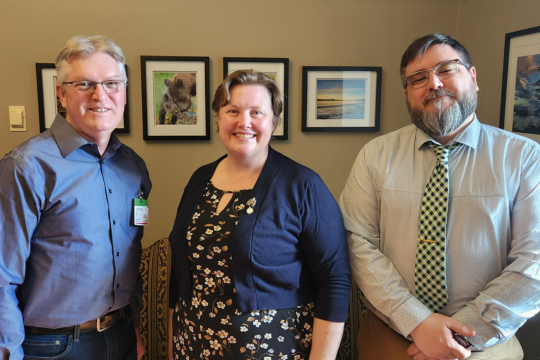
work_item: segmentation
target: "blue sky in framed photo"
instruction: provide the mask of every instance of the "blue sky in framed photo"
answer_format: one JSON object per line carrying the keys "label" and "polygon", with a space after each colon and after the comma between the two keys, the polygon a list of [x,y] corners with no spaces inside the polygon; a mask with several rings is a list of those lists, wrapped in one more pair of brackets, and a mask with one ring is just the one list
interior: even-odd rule
{"label": "blue sky in framed photo", "polygon": [[518,57],[517,62],[515,91],[515,97],[513,117],[513,131],[516,132],[534,134],[540,134],[540,54]]}
{"label": "blue sky in framed photo", "polygon": [[365,114],[365,93],[366,79],[317,79],[317,120],[332,119],[364,119]]}

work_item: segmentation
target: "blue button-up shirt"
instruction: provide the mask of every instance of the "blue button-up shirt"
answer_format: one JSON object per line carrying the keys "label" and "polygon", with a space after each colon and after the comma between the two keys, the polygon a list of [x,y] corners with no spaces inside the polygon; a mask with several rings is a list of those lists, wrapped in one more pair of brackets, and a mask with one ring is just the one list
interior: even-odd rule
{"label": "blue button-up shirt", "polygon": [[140,298],[140,290],[137,286],[143,228],[133,225],[132,202],[141,190],[145,199],[152,187],[144,161],[131,149],[123,144],[113,135],[103,156],[99,153],[97,145],[82,138],[66,120],[58,115],[50,129],[18,146],[0,161],[0,352],[4,357],[10,353],[13,360],[22,357],[21,343],[24,339],[24,326],[59,328],[83,323],[130,304],[137,306]]}

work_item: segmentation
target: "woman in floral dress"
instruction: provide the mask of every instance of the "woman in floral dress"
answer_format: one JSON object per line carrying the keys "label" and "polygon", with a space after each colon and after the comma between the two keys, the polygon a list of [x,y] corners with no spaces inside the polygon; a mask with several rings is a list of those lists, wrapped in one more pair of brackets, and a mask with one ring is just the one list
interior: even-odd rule
{"label": "woman in floral dress", "polygon": [[193,175],[184,192],[170,239],[173,256],[170,296],[170,358],[177,359],[334,359],[340,342],[349,302],[350,279],[345,232],[339,209],[333,197],[317,174],[272,149],[268,144],[282,111],[281,95],[275,82],[264,75],[251,70],[232,73],[218,89],[212,107],[218,119],[219,136],[227,151],[227,155],[208,165],[199,168]]}

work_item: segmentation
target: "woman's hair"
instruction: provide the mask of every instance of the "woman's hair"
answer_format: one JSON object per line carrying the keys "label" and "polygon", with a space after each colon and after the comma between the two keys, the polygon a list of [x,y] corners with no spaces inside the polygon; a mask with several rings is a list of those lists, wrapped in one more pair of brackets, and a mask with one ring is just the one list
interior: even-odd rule
{"label": "woman's hair", "polygon": [[248,70],[237,70],[230,74],[217,89],[212,104],[212,109],[215,115],[219,115],[219,109],[229,104],[230,100],[230,92],[233,87],[237,85],[257,85],[265,87],[268,91],[270,95],[273,115],[272,119],[275,127],[280,123],[280,115],[283,109],[283,102],[280,91],[276,83],[263,73],[250,69]]}
{"label": "woman's hair", "polygon": [[57,57],[55,64],[57,72],[57,84],[61,85],[65,81],[69,71],[70,66],[68,61],[70,57],[79,56],[86,57],[98,53],[104,53],[112,57],[118,64],[122,79],[127,82],[127,78],[125,68],[125,59],[122,50],[113,41],[101,35],[87,37],[81,36],[76,36],[67,41],[63,48]]}

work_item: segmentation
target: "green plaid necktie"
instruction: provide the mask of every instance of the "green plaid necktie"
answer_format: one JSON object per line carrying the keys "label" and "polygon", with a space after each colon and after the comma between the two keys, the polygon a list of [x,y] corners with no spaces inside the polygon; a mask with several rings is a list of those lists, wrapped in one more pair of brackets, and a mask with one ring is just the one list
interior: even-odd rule
{"label": "green plaid necktie", "polygon": [[415,277],[416,297],[430,309],[434,312],[440,311],[448,302],[448,297],[446,280],[445,259],[447,213],[449,192],[448,187],[448,157],[450,150],[461,144],[456,144],[446,147],[431,142],[427,145],[437,154],[437,163],[424,192],[421,206],[419,222],[419,232],[415,268]]}

